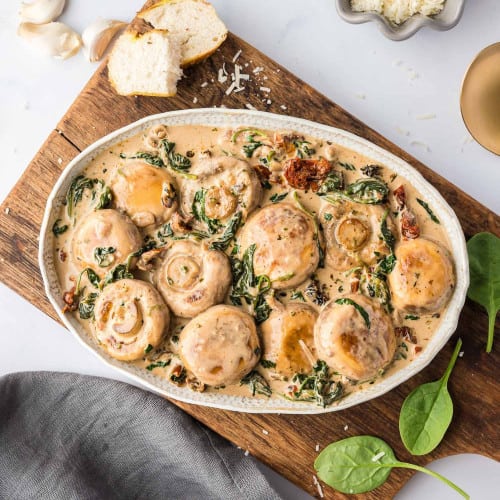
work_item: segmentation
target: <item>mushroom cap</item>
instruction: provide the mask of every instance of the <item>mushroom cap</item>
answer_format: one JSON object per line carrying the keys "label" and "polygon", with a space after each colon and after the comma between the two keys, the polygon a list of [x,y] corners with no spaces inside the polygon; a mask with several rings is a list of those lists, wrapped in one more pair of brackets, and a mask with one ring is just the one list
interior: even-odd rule
{"label": "mushroom cap", "polygon": [[97,299],[94,308],[94,332],[97,340],[113,358],[125,361],[137,360],[145,356],[145,352],[150,344],[154,348],[160,344],[164,333],[168,328],[170,320],[169,310],[157,290],[147,282],[133,279],[123,279],[110,284],[105,287]]}
{"label": "mushroom cap", "polygon": [[238,382],[258,363],[260,347],[254,319],[248,314],[235,307],[226,305],[218,305],[210,308],[189,322],[181,332],[179,342],[179,354],[186,368],[190,371],[202,382],[208,385],[216,386]]}
{"label": "mushroom cap", "polygon": [[262,196],[262,188],[255,170],[245,161],[229,156],[203,158],[194,163],[189,172],[197,176],[196,180],[185,180],[182,185],[181,207],[184,214],[190,217],[195,194],[202,189],[207,190],[205,209],[208,218],[224,221],[230,218],[234,213],[241,211],[244,219],[258,205]]}
{"label": "mushroom cap", "polygon": [[166,169],[159,168],[137,160],[118,169],[112,180],[111,185],[114,197],[114,201],[117,209],[127,214],[135,224],[141,227],[160,224],[168,221],[177,208],[177,188],[175,179],[170,175]]}
{"label": "mushroom cap", "polygon": [[158,270],[155,278],[158,289],[174,314],[184,318],[192,318],[212,306],[223,301],[231,283],[231,269],[229,261],[225,254],[216,250],[209,250],[205,244],[195,242],[191,240],[180,240],[172,243],[165,253],[161,265]]}
{"label": "mushroom cap", "polygon": [[[327,265],[338,271],[345,271],[363,263],[367,265],[373,265],[381,257],[389,254],[390,250],[380,236],[381,232],[381,223],[387,209],[379,205],[366,205],[344,201],[340,201],[336,204],[328,204],[323,207],[320,213],[319,219],[322,225],[326,248],[326,261]],[[389,229],[393,229],[392,219],[388,216],[386,220]]]}
{"label": "mushroom cap", "polygon": [[267,275],[272,282],[273,289],[286,289],[297,286],[308,278],[318,266],[319,260],[319,254],[314,223],[312,219],[299,209],[288,203],[277,203],[266,206],[253,214],[241,231],[240,246],[244,251],[254,243],[256,247],[254,258],[254,270],[256,275]]}
{"label": "mushroom cap", "polygon": [[272,311],[268,319],[260,325],[264,349],[263,359],[276,363],[275,371],[286,376],[292,376],[297,373],[309,373],[313,366],[298,341],[302,341],[316,360],[313,334],[314,326],[318,315],[315,310],[306,304],[290,302],[285,306],[276,301],[272,305]]}
{"label": "mushroom cap", "polygon": [[451,259],[447,251],[440,245],[430,240],[423,238],[419,238],[400,242],[395,248],[396,264],[392,273],[387,276],[391,292],[392,302],[395,308],[414,313],[432,313],[441,309],[448,301],[453,291],[455,284],[455,277]]}
{"label": "mushroom cap", "polygon": [[336,303],[335,299],[331,300],[322,310],[315,325],[314,332],[314,339],[318,357],[326,362],[331,369],[354,380],[363,380],[371,378],[377,375],[379,371],[389,364],[393,358],[396,347],[396,338],[391,319],[387,313],[374,301],[362,295],[351,294],[344,297],[352,300],[365,310],[368,315],[370,322],[370,329],[361,314],[353,305]]}
{"label": "mushroom cap", "polygon": [[[142,244],[142,239],[137,228],[127,216],[113,209],[103,209],[90,213],[81,219],[75,229],[71,244],[72,249],[71,253],[76,266],[81,270],[90,266],[101,278],[108,271],[117,265],[126,261],[127,257],[141,248]],[[99,249],[105,249],[108,253],[102,258],[98,258]]]}

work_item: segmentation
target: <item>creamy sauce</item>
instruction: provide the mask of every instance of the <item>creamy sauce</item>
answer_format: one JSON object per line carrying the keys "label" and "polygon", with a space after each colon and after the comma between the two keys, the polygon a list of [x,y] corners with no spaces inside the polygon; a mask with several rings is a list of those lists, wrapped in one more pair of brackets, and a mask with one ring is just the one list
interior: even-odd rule
{"label": "creamy sauce", "polygon": [[[249,145],[247,132],[241,132],[233,143],[230,138],[235,131],[199,126],[176,126],[167,128],[168,141],[175,143],[175,152],[189,157],[191,166],[188,172],[194,172],[209,157],[234,157],[247,162],[253,167],[257,166],[262,158],[269,157],[273,144],[257,147],[250,158],[245,157],[243,147]],[[425,347],[439,325],[444,308],[434,312],[414,314],[399,310],[390,311],[393,327],[410,327],[413,342],[398,336],[396,352],[391,363],[380,371],[380,376],[355,381],[341,375],[334,375],[334,380],[341,381],[346,395],[360,390],[411,363]],[[72,240],[78,223],[94,211],[100,187],[95,183],[93,199],[91,189],[85,189],[70,218],[67,207],[62,206],[58,215],[59,226],[68,225],[68,229],[55,238],[56,267],[62,289],[69,292],[74,286],[82,269],[75,260],[72,249]],[[396,247],[403,238],[400,231],[401,211],[392,192],[402,184],[406,192],[406,204],[416,217],[420,231],[420,236],[436,242],[449,251],[449,246],[444,227],[431,219],[427,211],[416,200],[421,197],[407,181],[397,176],[384,165],[380,165],[379,176],[389,187],[388,209],[390,226],[396,239]],[[150,133],[143,133],[116,145],[94,157],[83,174],[88,178],[102,180],[106,186],[112,186],[114,177],[131,162],[144,162],[140,159],[132,159],[138,152],[151,151],[156,144]],[[148,349],[143,358],[132,362],[150,371],[159,377],[171,378],[172,371],[178,375],[183,368],[177,352],[179,334],[190,319],[175,317],[171,314],[170,324],[162,342],[155,348]],[[360,178],[368,179],[360,171],[361,167],[373,164],[370,159],[340,146],[315,138],[305,137],[309,150],[303,156],[314,158],[323,157],[332,162],[336,171],[342,172],[346,186]],[[364,276],[348,270],[334,270],[328,264],[323,268],[317,268],[313,275],[331,301],[354,291]],[[273,196],[288,193],[283,202],[299,207],[290,187],[286,183],[279,163],[273,163],[271,158],[270,165],[271,175],[257,208],[269,205]],[[273,298],[283,304],[306,304],[319,314],[324,305],[312,299],[309,293],[311,282],[310,278],[293,288],[276,290]],[[297,195],[304,208],[313,214],[317,224],[333,205],[310,189],[306,191],[297,189]],[[258,364],[255,368],[265,377],[272,391],[272,397],[282,397],[290,392],[291,377],[279,374],[272,368]],[[368,238],[364,231],[375,231],[355,221],[342,230],[347,241],[346,248],[354,250]],[[216,391],[234,395],[250,396],[249,387],[237,383],[219,388],[205,387],[206,391]],[[308,366],[307,353],[294,344],[290,349],[291,355],[290,366]],[[155,263],[150,270],[133,269],[134,277],[156,285],[156,273],[161,264]],[[138,228],[144,240],[157,239],[158,231],[165,226],[165,221],[160,221],[157,225]],[[177,196],[182,196],[183,188],[194,180],[168,168],[169,173],[177,183]],[[67,314],[74,314],[92,336],[94,319],[81,319],[78,310]],[[97,292],[85,275],[81,278],[82,296],[90,292]],[[274,131],[262,131],[266,136],[255,135],[253,140],[272,143]],[[362,214],[375,205],[357,204],[357,209]],[[218,233],[211,235],[212,239],[219,239],[226,226],[221,226]],[[161,190],[159,186],[154,186],[150,193],[158,197]],[[199,387],[188,372],[188,385]],[[296,148],[291,148],[286,157],[291,158],[297,154]],[[195,230],[207,229],[203,224],[195,221]],[[309,354],[314,357],[315,351],[309,338]],[[245,227],[244,222],[236,236],[236,243]],[[242,304],[241,309],[251,313],[251,307]],[[233,242],[226,251],[228,255],[232,252]],[[132,197],[136,204],[140,205],[142,200]],[[245,249],[239,249],[240,260]],[[232,304],[227,295],[224,302]],[[261,346],[261,352],[266,352],[266,346]],[[165,236],[164,243],[172,240]],[[236,207],[228,207],[229,213]],[[256,393],[255,397],[267,397]],[[373,256],[374,264],[378,257]],[[381,239],[377,231],[376,238]]]}

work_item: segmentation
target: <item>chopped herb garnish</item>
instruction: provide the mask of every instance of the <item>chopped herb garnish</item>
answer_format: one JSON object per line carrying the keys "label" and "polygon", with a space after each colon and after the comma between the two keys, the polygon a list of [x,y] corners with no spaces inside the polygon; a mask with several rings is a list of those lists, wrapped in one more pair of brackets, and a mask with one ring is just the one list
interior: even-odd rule
{"label": "chopped herb garnish", "polygon": [[154,347],[150,344],[149,343],[145,349],[144,348],[144,353],[146,354],[150,352],[153,348]]}
{"label": "chopped herb garnish", "polygon": [[302,292],[300,291],[296,291],[292,293],[290,297],[291,300],[299,300],[305,302],[305,299]]}
{"label": "chopped herb garnish", "polygon": [[252,396],[255,396],[255,394],[261,394],[270,397],[272,393],[272,391],[267,381],[261,374],[254,370],[248,374],[240,381],[240,385],[248,385],[250,389]]}
{"label": "chopped herb garnish", "polygon": [[333,216],[331,213],[325,213],[324,216],[325,220],[328,221],[332,220]]}
{"label": "chopped herb garnish", "polygon": [[68,230],[68,225],[59,225],[62,219],[57,219],[54,223],[52,227],[52,231],[53,233],[56,237],[62,234]]}
{"label": "chopped herb garnish", "polygon": [[310,157],[314,154],[316,153],[315,149],[308,147],[311,143],[307,141],[295,140],[292,142],[296,149],[296,153],[297,157],[301,158],[301,159]]}
{"label": "chopped herb garnish", "polygon": [[274,368],[276,367],[276,363],[272,361],[264,359],[261,359],[260,362],[261,366],[262,366],[267,369],[270,368]]}
{"label": "chopped herb garnish", "polygon": [[170,365],[171,361],[172,360],[169,360],[165,361],[159,361],[152,363],[147,366],[146,365],[146,370],[151,371],[156,368],[164,368]]}
{"label": "chopped herb garnish", "polygon": [[419,316],[411,314],[407,314],[405,317],[405,320],[419,320],[420,318]]}
{"label": "chopped herb garnish", "polygon": [[417,202],[425,209],[432,221],[438,224],[440,224],[440,222],[439,220],[433,212],[432,210],[426,202],[418,198],[417,197]]}
{"label": "chopped herb garnish", "polygon": [[173,383],[177,384],[181,384],[185,382],[187,375],[185,368],[183,367],[179,373],[179,374],[174,373],[174,372],[170,374],[170,379]]}
{"label": "chopped herb garnish", "polygon": [[348,171],[354,171],[357,169],[350,163],[342,162],[338,162],[339,165],[343,168]]}
{"label": "chopped herb garnish", "polygon": [[340,298],[335,301],[336,304],[343,305],[348,305],[352,306],[359,312],[363,319],[368,329],[370,329],[371,325],[370,322],[370,318],[366,310],[357,303],[351,299],[349,298]]}
{"label": "chopped herb garnish", "polygon": [[277,203],[282,201],[287,197],[288,193],[289,192],[285,192],[280,194],[276,193],[274,194],[270,197],[270,201],[273,203]]}
{"label": "chopped herb garnish", "polygon": [[369,177],[379,177],[382,169],[382,167],[377,165],[366,165],[360,169],[363,174]]}

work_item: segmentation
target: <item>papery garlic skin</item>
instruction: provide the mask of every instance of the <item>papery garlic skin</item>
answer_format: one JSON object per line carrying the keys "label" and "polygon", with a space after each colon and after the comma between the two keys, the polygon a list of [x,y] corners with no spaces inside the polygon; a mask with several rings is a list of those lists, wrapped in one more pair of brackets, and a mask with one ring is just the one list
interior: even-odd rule
{"label": "papery garlic skin", "polygon": [[53,22],[41,25],[26,22],[19,25],[17,34],[31,43],[40,51],[57,59],[66,59],[76,54],[82,45],[82,41],[79,35],[65,24],[58,22]]}
{"label": "papery garlic skin", "polygon": [[36,0],[30,3],[22,3],[19,12],[21,22],[27,22],[37,24],[45,24],[55,20],[60,16],[65,6],[66,0]]}
{"label": "papery garlic skin", "polygon": [[83,44],[83,48],[85,55],[90,62],[95,62],[100,60],[113,38],[117,33],[117,32],[126,27],[127,23],[121,21],[98,18],[85,29],[82,35]]}

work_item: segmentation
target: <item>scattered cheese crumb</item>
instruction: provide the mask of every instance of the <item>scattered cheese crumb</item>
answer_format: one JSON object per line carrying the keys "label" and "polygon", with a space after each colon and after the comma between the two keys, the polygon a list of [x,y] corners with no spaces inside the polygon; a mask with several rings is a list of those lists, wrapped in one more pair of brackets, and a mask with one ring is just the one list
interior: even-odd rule
{"label": "scattered cheese crumb", "polygon": [[372,457],[371,461],[374,462],[378,461],[381,458],[385,455],[385,452],[382,451]]}
{"label": "scattered cheese crumb", "polygon": [[461,359],[464,355],[464,351],[461,351],[461,353],[460,351],[458,355]]}
{"label": "scattered cheese crumb", "polygon": [[315,450],[317,453],[320,449],[320,445],[318,444],[316,444]]}
{"label": "scattered cheese crumb", "polygon": [[256,108],[252,105],[250,103],[246,103],[245,106],[247,109],[252,110],[256,110]]}
{"label": "scattered cheese crumb", "polygon": [[269,105],[273,102],[272,101],[271,99],[267,99],[266,103]]}
{"label": "scattered cheese crumb", "polygon": [[62,158],[58,158],[57,161],[59,165],[61,165],[63,161]]}
{"label": "scattered cheese crumb", "polygon": [[241,48],[235,55],[232,60],[233,63],[235,63],[240,56],[242,52]]}
{"label": "scattered cheese crumb", "polygon": [[204,88],[208,86],[208,82],[204,81],[206,82],[204,82],[201,84],[201,88]]}
{"label": "scattered cheese crumb", "polygon": [[258,67],[254,68],[252,72],[255,74],[257,74],[263,71],[265,69],[262,67]]}
{"label": "scattered cheese crumb", "polygon": [[227,89],[225,93],[226,95],[230,95],[232,92],[236,87],[236,83],[234,80],[229,87]]}
{"label": "scattered cheese crumb", "polygon": [[264,435],[269,435],[269,432],[267,430],[263,429],[262,432]]}
{"label": "scattered cheese crumb", "polygon": [[395,130],[402,135],[407,136],[411,135],[410,134],[410,132],[396,125]]}
{"label": "scattered cheese crumb", "polygon": [[10,211],[10,209],[8,206],[4,211],[6,215],[9,215]]}
{"label": "scattered cheese crumb", "polygon": [[271,93],[271,89],[268,87],[263,87],[263,86],[259,88],[260,91],[269,93],[270,91]]}
{"label": "scattered cheese crumb", "polygon": [[415,146],[424,148],[427,152],[431,152],[431,150],[429,146],[423,142],[414,140],[415,141],[411,141],[410,144],[411,146]]}
{"label": "scattered cheese crumb", "polygon": [[283,105],[282,105],[279,107],[283,110],[287,110],[287,106]]}
{"label": "scattered cheese crumb", "polygon": [[323,490],[322,489],[321,485],[318,480],[316,476],[314,474],[313,476],[313,482],[317,489],[319,494],[320,498],[324,498]]}
{"label": "scattered cheese crumb", "polygon": [[198,98],[196,97],[193,98],[193,102],[195,105],[198,101]]}
{"label": "scattered cheese crumb", "polygon": [[416,119],[419,120],[425,120],[434,119],[436,118],[436,114],[432,113],[427,113],[429,114],[424,114],[416,116]]}
{"label": "scattered cheese crumb", "polygon": [[244,456],[249,456],[249,450],[247,450],[244,452]]}
{"label": "scattered cheese crumb", "polygon": [[344,427],[344,431],[346,431],[350,428],[349,427],[347,423]]}

